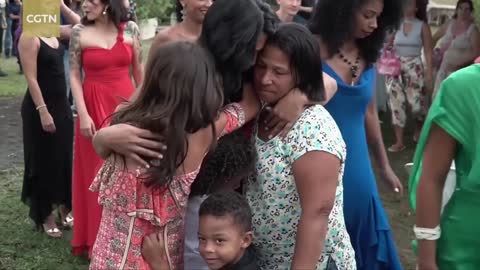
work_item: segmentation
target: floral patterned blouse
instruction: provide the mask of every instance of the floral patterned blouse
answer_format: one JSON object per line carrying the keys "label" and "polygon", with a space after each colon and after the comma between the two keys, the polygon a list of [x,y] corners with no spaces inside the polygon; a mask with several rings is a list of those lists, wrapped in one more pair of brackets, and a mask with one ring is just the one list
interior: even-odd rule
{"label": "floral patterned blouse", "polygon": [[[183,269],[184,216],[191,186],[200,168],[184,175],[174,176],[167,186],[159,187],[149,187],[145,185],[145,180],[136,172],[125,170],[117,166],[113,154],[102,166],[90,187],[90,191],[99,192],[98,201],[103,208],[100,226],[93,249],[92,259],[90,265],[90,270],[119,270],[123,269],[134,270],[138,269],[145,270],[151,269],[147,262],[142,258],[141,247],[144,236],[154,233],[163,233],[166,250],[166,255],[164,259],[168,261],[171,270]],[[235,103],[225,106],[223,111],[227,117],[226,126],[220,136],[230,133],[242,126],[245,121],[245,115],[242,107]]]}
{"label": "floral patterned blouse", "polygon": [[250,178],[246,185],[246,197],[253,211],[254,245],[258,253],[259,264],[263,270],[290,269],[293,258],[296,239],[297,226],[301,215],[301,206],[292,169],[293,163],[302,156],[311,151],[322,151],[330,153],[338,157],[342,162],[339,174],[334,206],[329,217],[324,249],[318,260],[317,269],[328,269],[351,270],[356,269],[355,257],[345,225],[343,213],[343,187],[342,180],[346,155],[346,146],[335,122],[328,112],[320,105],[307,108],[284,140],[278,137],[265,142],[255,136],[255,144],[258,155],[258,159],[256,163],[256,179]]}

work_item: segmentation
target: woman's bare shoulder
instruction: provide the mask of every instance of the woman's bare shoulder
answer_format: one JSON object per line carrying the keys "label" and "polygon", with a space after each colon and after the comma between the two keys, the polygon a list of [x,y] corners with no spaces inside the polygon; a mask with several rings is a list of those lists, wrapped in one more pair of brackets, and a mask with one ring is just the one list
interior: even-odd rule
{"label": "woman's bare shoulder", "polygon": [[154,42],[158,45],[162,45],[167,43],[176,41],[178,39],[179,33],[178,27],[179,26],[176,25],[172,26],[166,27],[159,31],[155,37]]}

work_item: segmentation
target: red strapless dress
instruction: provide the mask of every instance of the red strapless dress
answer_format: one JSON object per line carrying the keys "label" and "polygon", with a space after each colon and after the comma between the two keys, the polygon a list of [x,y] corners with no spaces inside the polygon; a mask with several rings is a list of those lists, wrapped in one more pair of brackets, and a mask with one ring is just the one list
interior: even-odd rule
{"label": "red strapless dress", "polygon": [[[82,49],[82,62],[84,71],[83,94],[87,110],[95,125],[97,130],[110,122],[110,117],[123,98],[127,99],[135,92],[129,73],[133,58],[133,51],[132,46],[123,42],[123,30],[126,24],[122,24],[115,45],[110,49],[93,47]],[[91,139],[88,139],[81,135],[79,121],[76,121],[75,134],[73,189],[73,209],[74,223],[72,245],[72,254],[81,256],[87,249],[90,257],[100,223],[102,210],[98,202],[98,194],[88,190],[103,161],[94,150]]]}

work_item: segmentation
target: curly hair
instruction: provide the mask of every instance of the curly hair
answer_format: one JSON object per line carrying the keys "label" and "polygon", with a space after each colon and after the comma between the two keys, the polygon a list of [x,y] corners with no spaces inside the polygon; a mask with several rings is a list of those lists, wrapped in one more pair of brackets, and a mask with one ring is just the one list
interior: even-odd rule
{"label": "curly hair", "polygon": [[243,232],[247,232],[252,230],[252,212],[250,207],[248,203],[243,196],[235,192],[222,192],[220,193],[215,193],[209,196],[200,206],[199,213],[199,217],[205,216],[224,217],[232,217],[234,225],[239,227]]}
{"label": "curly hair", "polygon": [[241,92],[242,86],[242,74],[250,68],[254,63],[256,52],[256,44],[263,30],[263,14],[254,0],[216,0],[208,10],[203,22],[201,35],[199,39],[199,43],[209,50],[215,59],[218,70],[222,76],[225,94],[225,103],[231,102],[232,96]]}
{"label": "curly hair", "polygon": [[177,0],[175,2],[175,12],[177,23],[179,23],[183,21],[183,16],[182,11],[183,7],[180,2],[181,1]]}
{"label": "curly hair", "polygon": [[261,0],[256,0],[256,2],[261,11],[262,11],[263,15],[264,22],[263,31],[267,36],[274,34],[278,27],[280,23],[280,21],[270,6],[263,1]]}
{"label": "curly hair", "polygon": [[415,16],[418,19],[426,23],[428,23],[427,8],[428,4],[428,0],[415,0],[416,2],[416,8],[417,10]]}
{"label": "curly hair", "polygon": [[[347,41],[352,39],[356,25],[355,18],[355,14],[367,3],[373,0],[318,0],[313,12],[313,15],[309,23],[310,30],[315,34],[320,36],[327,46],[329,56],[334,55],[339,48]],[[372,34],[365,38],[357,40],[357,44],[363,57],[368,64],[374,63],[378,58],[386,37],[387,32],[397,29],[403,17],[403,10],[404,0],[385,0],[383,11],[377,19],[378,26]]]}
{"label": "curly hair", "polygon": [[239,130],[231,134],[220,139],[214,151],[209,154],[204,161],[200,170],[191,188],[191,196],[211,194],[215,189],[231,180],[236,176],[243,175],[247,172],[253,171],[256,158],[256,152],[254,146],[249,138],[246,137],[243,130]]}

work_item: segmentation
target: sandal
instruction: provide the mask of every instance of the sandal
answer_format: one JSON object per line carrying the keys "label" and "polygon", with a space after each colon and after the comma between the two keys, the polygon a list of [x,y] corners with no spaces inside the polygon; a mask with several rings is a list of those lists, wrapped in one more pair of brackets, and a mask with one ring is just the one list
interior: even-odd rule
{"label": "sandal", "polygon": [[387,149],[389,152],[394,153],[400,152],[406,149],[406,146],[404,145],[400,147],[395,146],[397,145],[393,145],[391,146]]}
{"label": "sandal", "polygon": [[69,229],[73,228],[74,224],[74,219],[71,213],[71,212],[67,214],[65,218],[63,220],[61,214],[59,210],[59,217],[62,223],[62,226],[65,228]]}
{"label": "sandal", "polygon": [[57,238],[61,238],[63,235],[61,230],[60,230],[56,227],[48,229],[47,225],[46,224],[42,224],[43,230],[49,237],[59,239]]}

